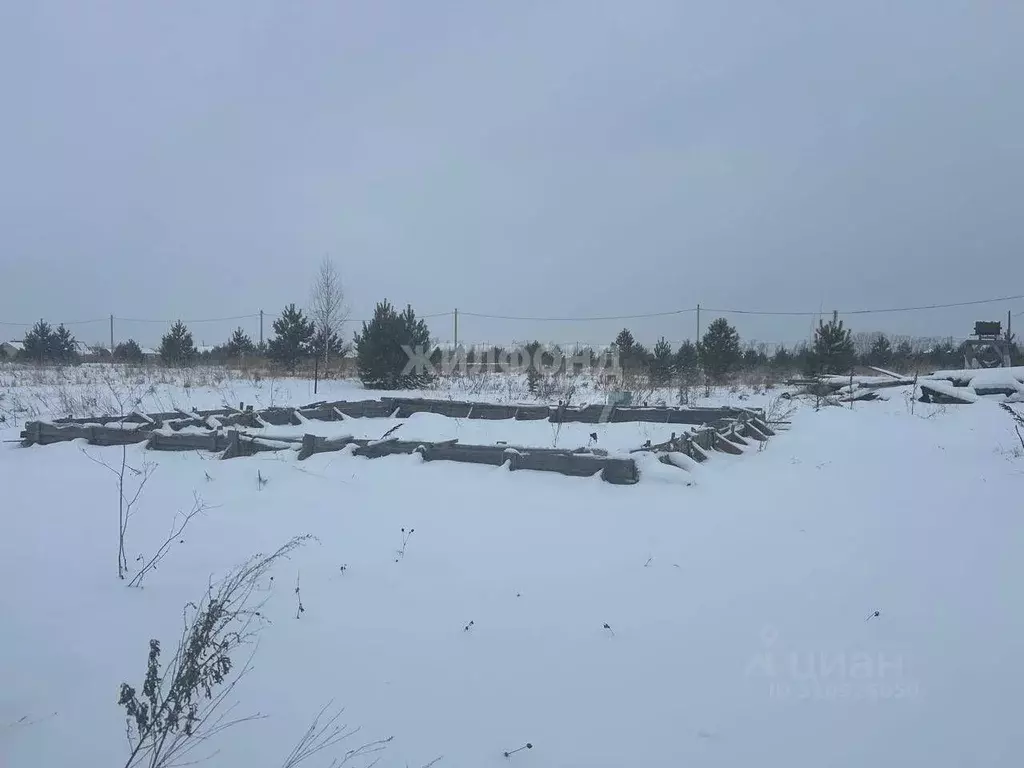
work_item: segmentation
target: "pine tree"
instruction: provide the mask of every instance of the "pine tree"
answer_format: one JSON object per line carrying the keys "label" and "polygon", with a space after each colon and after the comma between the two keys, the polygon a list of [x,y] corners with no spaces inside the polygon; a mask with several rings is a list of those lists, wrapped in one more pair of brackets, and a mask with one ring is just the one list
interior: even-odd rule
{"label": "pine tree", "polygon": [[255,351],[255,347],[249,336],[239,326],[233,333],[229,340],[224,346],[223,352],[227,359],[236,359],[246,356],[251,356]]}
{"label": "pine tree", "polygon": [[738,366],[741,356],[739,333],[723,318],[718,318],[710,324],[699,346],[700,359],[709,382],[723,382]]}
{"label": "pine tree", "polygon": [[776,350],[772,358],[771,363],[772,367],[779,371],[783,371],[791,369],[794,364],[793,354],[781,344]]}
{"label": "pine tree", "polygon": [[674,359],[671,345],[662,336],[654,346],[650,366],[652,382],[656,385],[661,386],[670,383],[672,376]]}
{"label": "pine tree", "polygon": [[192,334],[180,319],[174,323],[168,333],[162,337],[159,353],[163,364],[170,366],[188,366],[194,362],[198,354],[194,344]]}
{"label": "pine tree", "polygon": [[891,344],[887,337],[883,334],[879,334],[872,344],[871,348],[868,354],[868,360],[871,365],[878,366],[887,366],[891,364],[893,353]]}
{"label": "pine tree", "polygon": [[899,369],[906,370],[910,368],[912,364],[912,358],[914,357],[913,348],[909,341],[903,340],[897,345],[893,354],[893,362]]}
{"label": "pine tree", "polygon": [[400,315],[387,300],[376,305],[373,319],[368,323],[364,322],[361,332],[355,336],[355,340],[359,377],[366,387],[377,389],[414,388],[420,386],[430,378],[429,370],[406,370],[410,359],[406,349],[425,356],[430,342],[429,331],[424,320],[416,318],[410,305]]}
{"label": "pine tree", "polygon": [[113,353],[113,360],[120,362],[140,364],[144,361],[144,354],[138,343],[133,339],[128,339],[127,341],[118,343],[115,347]]}
{"label": "pine tree", "polygon": [[813,373],[826,374],[836,374],[847,373],[851,371],[855,361],[855,354],[851,331],[845,328],[843,322],[834,316],[827,324],[819,320],[819,326],[815,331],[815,335],[812,352],[812,358],[814,369]]}
{"label": "pine tree", "polygon": [[536,340],[525,345],[524,351],[528,358],[526,362],[527,366],[526,372],[528,389],[531,394],[537,394],[543,377],[536,364],[537,353],[541,348],[540,342]]}
{"label": "pine tree", "polygon": [[302,311],[297,309],[295,304],[289,304],[283,311],[280,317],[274,321],[273,328],[276,335],[268,344],[268,354],[271,360],[293,372],[300,361],[311,355],[313,338],[315,331],[313,322],[305,317]]}
{"label": "pine tree", "polygon": [[951,338],[937,344],[929,351],[928,356],[929,362],[938,369],[957,368],[961,367],[963,360],[963,356]]}
{"label": "pine tree", "polygon": [[311,353],[322,361],[328,361],[332,359],[339,359],[344,358],[348,351],[348,347],[343,343],[338,333],[331,331],[326,331],[322,327],[316,329],[311,344]]}
{"label": "pine tree", "polygon": [[52,360],[54,349],[54,339],[55,333],[51,325],[41,318],[25,335],[20,356],[23,360],[41,364]]}
{"label": "pine tree", "polygon": [[53,338],[53,356],[56,361],[63,364],[69,364],[77,362],[79,357],[77,343],[70,331],[62,324],[57,328]]}
{"label": "pine tree", "polygon": [[621,358],[628,359],[632,354],[635,340],[628,328],[623,328],[616,337],[614,342],[614,346]]}
{"label": "pine tree", "polygon": [[691,386],[699,380],[699,356],[697,346],[691,340],[686,340],[681,344],[674,357],[674,371],[684,385]]}
{"label": "pine tree", "polygon": [[23,348],[20,354],[21,359],[37,363],[48,363],[67,364],[76,363],[79,358],[77,343],[70,331],[62,324],[55,329],[44,320],[39,320],[24,337]]}

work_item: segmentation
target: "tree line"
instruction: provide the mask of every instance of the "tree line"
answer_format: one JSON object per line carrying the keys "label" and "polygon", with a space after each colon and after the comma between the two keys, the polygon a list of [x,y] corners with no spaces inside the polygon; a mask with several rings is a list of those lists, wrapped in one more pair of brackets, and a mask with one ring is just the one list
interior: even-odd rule
{"label": "tree line", "polygon": [[[200,363],[235,364],[248,360],[266,360],[285,371],[294,372],[301,365],[315,364],[325,372],[332,361],[337,364],[354,353],[358,375],[366,386],[376,389],[415,388],[425,383],[431,371],[406,371],[409,358],[404,348],[433,349],[430,359],[436,366],[442,359],[441,349],[432,345],[428,326],[409,306],[399,312],[388,300],[377,304],[373,316],[347,344],[340,335],[348,315],[340,279],[333,263],[325,259],[313,285],[307,310],[288,303],[273,322],[273,337],[257,344],[240,326],[225,342],[200,353],[190,329],[179,319],[163,336],[155,356],[165,365],[179,367]],[[856,366],[874,366],[903,372],[931,368],[961,368],[964,364],[964,348],[950,340],[915,347],[907,338],[897,341],[879,333],[854,335],[837,316],[827,322],[819,321],[812,340],[791,347],[779,346],[769,354],[767,345],[742,345],[739,333],[724,317],[712,321],[698,341],[685,341],[676,349],[662,336],[650,349],[638,342],[628,328],[621,329],[611,346],[624,379],[640,376],[656,387],[676,381],[682,386],[726,383],[743,370],[779,375],[849,374]],[[64,325],[54,327],[42,319],[26,333],[17,359],[29,363],[74,364],[80,361],[79,343]],[[139,364],[150,358],[133,338],[118,343],[113,349],[92,349],[95,358]],[[465,351],[465,362],[471,366],[505,358],[506,350],[494,347]],[[526,372],[531,390],[535,389],[542,375],[531,362]],[[542,345],[537,340],[524,346],[531,360]],[[1021,364],[1020,350],[1011,338],[1011,356],[1014,364]],[[553,348],[543,354],[553,360],[564,352]],[[575,356],[586,350],[578,347],[570,352]]]}

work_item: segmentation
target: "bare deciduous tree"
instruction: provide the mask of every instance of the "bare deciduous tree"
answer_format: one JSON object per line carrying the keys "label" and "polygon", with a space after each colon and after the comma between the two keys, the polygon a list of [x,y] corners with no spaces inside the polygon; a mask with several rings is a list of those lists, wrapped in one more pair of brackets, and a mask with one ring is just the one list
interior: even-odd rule
{"label": "bare deciduous tree", "polygon": [[194,502],[190,512],[176,512],[167,537],[156,550],[154,555],[147,561],[141,554],[137,560],[143,563],[140,569],[131,580],[128,586],[133,587],[141,587],[146,576],[151,570],[155,570],[157,566],[169,552],[174,543],[183,543],[181,537],[189,523],[193,518],[209,509],[197,493],[193,492]]}
{"label": "bare deciduous tree", "polygon": [[155,467],[153,463],[145,462],[138,468],[133,467],[127,463],[127,445],[121,445],[121,455],[119,464],[113,465],[88,453],[82,448],[82,453],[93,462],[107,469],[115,475],[118,491],[119,525],[118,548],[118,578],[124,579],[128,569],[125,551],[125,540],[128,523],[133,513],[133,509]]}
{"label": "bare deciduous tree", "polygon": [[348,319],[349,309],[345,303],[345,292],[341,276],[330,257],[324,256],[311,290],[309,314],[316,327],[317,339],[322,339],[321,344],[324,365],[328,363],[331,345],[330,341],[333,334],[340,334],[344,322]]}

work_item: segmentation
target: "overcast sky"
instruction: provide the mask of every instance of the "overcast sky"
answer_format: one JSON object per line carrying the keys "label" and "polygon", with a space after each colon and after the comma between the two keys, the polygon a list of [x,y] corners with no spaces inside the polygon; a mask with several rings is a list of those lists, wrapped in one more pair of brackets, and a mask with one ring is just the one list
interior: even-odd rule
{"label": "overcast sky", "polygon": [[[0,13],[0,320],[190,319],[269,313],[292,301],[304,305],[319,261],[329,254],[343,273],[354,318],[367,317],[384,297],[425,314],[452,311],[551,317],[627,315],[692,307],[811,312],[943,303],[1024,294],[1024,7],[1019,0],[656,2],[280,1],[132,2],[7,0]],[[694,335],[693,313],[647,320],[587,322],[522,322],[460,317],[460,338],[609,341],[624,324],[644,341]],[[1024,310],[1020,301],[962,309],[849,317],[853,329],[964,337],[974,321]],[[812,317],[731,316],[745,340],[791,341],[807,336]],[[163,325],[117,321],[117,336],[156,342]],[[220,343],[238,322],[193,325],[197,342]],[[83,341],[105,340],[109,328],[102,323],[71,328]],[[451,339],[451,317],[431,320],[434,335]],[[19,339],[25,329],[2,325],[0,334]],[[239,321],[255,337],[258,320]]]}

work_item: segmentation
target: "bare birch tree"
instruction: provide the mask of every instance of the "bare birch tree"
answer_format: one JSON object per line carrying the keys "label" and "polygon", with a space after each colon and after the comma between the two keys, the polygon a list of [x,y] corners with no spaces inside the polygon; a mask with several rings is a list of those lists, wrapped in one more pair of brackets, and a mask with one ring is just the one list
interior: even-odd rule
{"label": "bare birch tree", "polygon": [[345,302],[344,286],[339,272],[330,257],[324,256],[311,290],[309,314],[316,327],[316,340],[321,348],[325,369],[329,359],[332,337],[340,335],[342,326],[348,318],[349,309]]}

